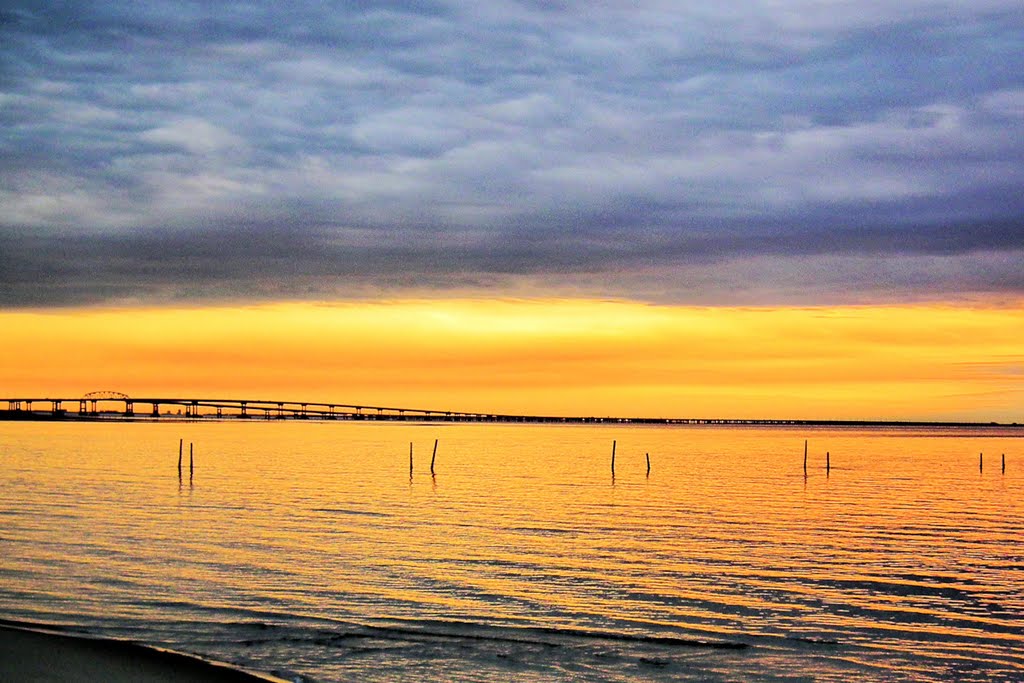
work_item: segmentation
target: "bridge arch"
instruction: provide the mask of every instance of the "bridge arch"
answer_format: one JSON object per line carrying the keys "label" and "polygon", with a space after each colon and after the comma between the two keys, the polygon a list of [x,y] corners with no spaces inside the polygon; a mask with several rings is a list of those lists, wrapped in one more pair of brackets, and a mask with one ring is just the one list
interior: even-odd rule
{"label": "bridge arch", "polygon": [[134,413],[133,402],[131,398],[125,393],[111,390],[99,390],[89,392],[83,395],[79,400],[79,413],[83,415],[89,413],[96,415],[98,412],[98,404],[102,401],[119,401],[124,403],[124,414],[131,417]]}
{"label": "bridge arch", "polygon": [[83,395],[81,399],[90,400],[129,400],[129,396],[126,394],[121,392],[109,390],[98,390],[89,392]]}

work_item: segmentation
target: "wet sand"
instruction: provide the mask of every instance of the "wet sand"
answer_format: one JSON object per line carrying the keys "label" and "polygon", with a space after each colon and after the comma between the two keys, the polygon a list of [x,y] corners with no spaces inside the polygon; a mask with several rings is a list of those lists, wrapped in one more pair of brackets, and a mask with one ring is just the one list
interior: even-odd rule
{"label": "wet sand", "polygon": [[283,679],[246,672],[221,664],[174,652],[153,648],[130,642],[89,638],[54,632],[0,624],[0,680],[46,683],[66,683],[84,681],[106,681],[110,683],[180,683],[185,682],[232,683],[282,683]]}

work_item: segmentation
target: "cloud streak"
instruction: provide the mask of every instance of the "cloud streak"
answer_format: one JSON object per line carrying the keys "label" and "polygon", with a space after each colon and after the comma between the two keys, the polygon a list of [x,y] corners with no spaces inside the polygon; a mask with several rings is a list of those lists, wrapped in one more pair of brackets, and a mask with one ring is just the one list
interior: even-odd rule
{"label": "cloud streak", "polygon": [[340,297],[457,292],[567,292],[696,303],[768,303],[1024,294],[1019,269],[1024,243],[1024,11],[1014,1],[825,3],[796,0],[691,7],[677,3],[598,3],[582,8],[536,3],[351,3],[330,10],[313,3],[282,9],[213,10],[176,3],[16,3],[0,15],[0,164],[0,305],[16,307],[108,302]]}

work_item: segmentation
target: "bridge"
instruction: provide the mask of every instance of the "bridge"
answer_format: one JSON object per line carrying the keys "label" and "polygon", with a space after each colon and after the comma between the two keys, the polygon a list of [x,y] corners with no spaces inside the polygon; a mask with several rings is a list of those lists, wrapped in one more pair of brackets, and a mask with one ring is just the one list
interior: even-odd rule
{"label": "bridge", "polygon": [[447,411],[384,406],[259,399],[132,396],[116,391],[93,391],[78,397],[19,397],[0,399],[0,403],[7,402],[6,417],[98,418],[103,417],[142,418],[178,418],[193,419],[212,418],[309,419],[442,420],[465,421],[493,421],[512,420],[516,416],[456,411]]}
{"label": "bridge", "polygon": [[22,397],[0,398],[0,405],[6,402],[7,410],[0,409],[0,419],[131,419],[136,420],[155,419],[268,419],[364,420],[480,422],[597,422],[616,418],[577,418],[519,415],[353,404],[261,399],[132,396],[116,391],[93,391],[78,397]]}
{"label": "bridge", "polygon": [[0,405],[6,402],[7,410],[0,409],[0,420],[103,420],[145,420],[262,419],[415,421],[420,422],[483,422],[609,424],[711,425],[862,427],[882,426],[901,427],[999,427],[1024,428],[1020,423],[857,420],[709,418],[583,417],[503,414],[333,403],[227,398],[156,397],[152,396],[132,397],[118,391],[93,391],[78,397],[24,397],[0,398]]}

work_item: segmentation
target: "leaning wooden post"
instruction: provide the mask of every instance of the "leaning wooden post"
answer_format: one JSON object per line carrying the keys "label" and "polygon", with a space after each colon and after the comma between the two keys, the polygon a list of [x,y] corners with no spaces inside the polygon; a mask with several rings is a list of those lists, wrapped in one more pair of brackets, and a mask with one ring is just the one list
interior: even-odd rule
{"label": "leaning wooden post", "polygon": [[436,438],[435,440],[432,457],[431,461],[430,470],[431,474],[434,475],[434,467],[436,456],[438,444],[438,440]]}
{"label": "leaning wooden post", "polygon": [[613,445],[611,459],[611,472],[614,477],[615,471],[615,462],[616,442],[617,441],[613,440]]}
{"label": "leaning wooden post", "polygon": [[183,443],[183,439],[179,439],[179,446],[178,469],[179,480],[182,475],[182,465]]}
{"label": "leaning wooden post", "polygon": [[826,472],[829,473],[830,471],[830,454],[828,451],[826,454]]}
{"label": "leaning wooden post", "polygon": [[651,467],[649,453],[646,454],[647,473],[646,471],[647,476],[649,476],[651,469]]}
{"label": "leaning wooden post", "polygon": [[808,442],[805,438],[804,458],[803,463],[803,468],[805,476],[807,475],[807,469],[808,447]]}

